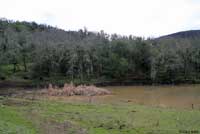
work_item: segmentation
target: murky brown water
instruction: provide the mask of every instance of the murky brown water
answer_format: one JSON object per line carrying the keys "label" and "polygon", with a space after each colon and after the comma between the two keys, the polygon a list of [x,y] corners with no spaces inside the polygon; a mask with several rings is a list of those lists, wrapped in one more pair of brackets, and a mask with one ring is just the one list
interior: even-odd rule
{"label": "murky brown water", "polygon": [[114,101],[115,100],[128,101],[133,103],[149,105],[155,105],[165,107],[183,107],[187,108],[192,106],[200,108],[200,85],[183,85],[181,86],[138,86],[118,87],[108,87],[108,89],[112,91],[115,95],[109,98],[109,99]]}
{"label": "murky brown water", "polygon": [[[112,91],[113,95],[96,97],[92,97],[92,102],[95,103],[111,103],[115,104],[119,103],[123,103],[138,104],[155,106],[166,107],[187,108],[191,108],[200,109],[200,85],[182,85],[180,86],[119,86],[107,87],[105,88],[111,91]],[[69,97],[68,100],[75,101],[89,101],[89,97]]]}

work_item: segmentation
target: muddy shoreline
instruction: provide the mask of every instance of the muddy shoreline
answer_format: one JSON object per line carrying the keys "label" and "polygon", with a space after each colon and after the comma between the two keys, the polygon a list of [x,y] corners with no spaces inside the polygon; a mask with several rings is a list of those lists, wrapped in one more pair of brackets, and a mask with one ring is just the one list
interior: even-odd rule
{"label": "muddy shoreline", "polygon": [[[168,85],[176,85],[193,84],[200,84],[200,82],[192,80],[179,81],[173,82],[153,82],[150,80],[135,80],[131,81],[107,81],[103,82],[89,83],[85,82],[79,84],[91,85],[91,84],[96,86],[98,87],[115,86],[148,86],[148,85],[150,86],[155,85],[153,86]],[[17,81],[13,81],[3,80],[5,81],[0,81],[0,89],[7,88],[29,88],[27,89],[36,88],[44,88],[48,86],[49,82],[44,82],[38,83],[29,81],[27,82]],[[65,84],[54,84],[61,87]],[[77,85],[79,85],[78,83]]]}

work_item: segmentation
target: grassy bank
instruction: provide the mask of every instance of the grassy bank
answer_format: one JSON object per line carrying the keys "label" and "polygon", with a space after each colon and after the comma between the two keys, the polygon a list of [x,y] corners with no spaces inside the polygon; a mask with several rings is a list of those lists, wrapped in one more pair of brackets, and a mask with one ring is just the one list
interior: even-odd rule
{"label": "grassy bank", "polygon": [[187,130],[189,131],[196,130],[200,131],[200,110],[183,110],[162,108],[145,106],[138,105],[122,104],[118,104],[113,105],[109,104],[101,104],[77,103],[70,103],[58,101],[45,100],[41,101],[35,100],[29,100],[9,98],[1,100],[0,119],[0,131],[1,133],[30,134],[38,133],[45,134],[62,134],[66,133],[73,134],[172,134],[179,134],[183,130]]}
{"label": "grassy bank", "polygon": [[2,105],[1,104],[0,113],[0,133],[3,134],[37,134],[37,130],[36,130],[31,122],[32,121],[27,120],[26,117],[15,108],[14,107],[10,107]]}

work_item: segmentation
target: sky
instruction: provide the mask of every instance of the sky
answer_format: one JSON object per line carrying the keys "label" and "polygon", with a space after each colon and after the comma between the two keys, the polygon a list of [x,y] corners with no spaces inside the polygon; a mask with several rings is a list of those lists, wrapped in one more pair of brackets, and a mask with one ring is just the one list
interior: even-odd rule
{"label": "sky", "polygon": [[85,27],[90,31],[97,31],[104,30],[105,32],[110,34],[115,33],[123,35],[130,35],[146,37],[156,37],[180,31],[200,29],[200,0],[0,0],[0,18],[5,18],[13,20],[26,21],[34,21],[38,23],[46,24],[58,27],[59,28],[67,30],[77,30],[81,29]]}

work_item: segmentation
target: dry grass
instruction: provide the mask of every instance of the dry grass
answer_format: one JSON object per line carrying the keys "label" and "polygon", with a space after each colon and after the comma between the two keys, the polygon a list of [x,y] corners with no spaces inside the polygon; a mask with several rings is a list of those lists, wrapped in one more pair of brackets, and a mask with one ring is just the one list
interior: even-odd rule
{"label": "dry grass", "polygon": [[42,94],[46,94],[50,96],[73,96],[77,95],[82,96],[93,96],[106,95],[111,94],[111,92],[105,89],[96,87],[97,86],[89,86],[83,85],[77,86],[77,87],[72,84],[68,84],[66,83],[63,88],[59,88],[56,86],[53,87],[52,84],[49,84],[49,87],[47,89],[43,89],[41,92]]}

